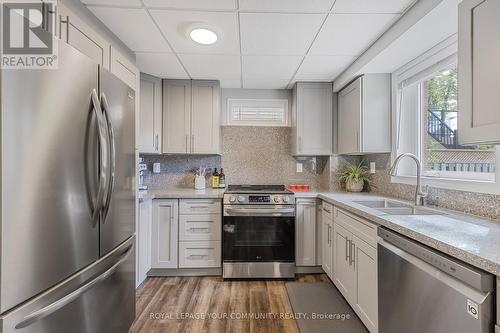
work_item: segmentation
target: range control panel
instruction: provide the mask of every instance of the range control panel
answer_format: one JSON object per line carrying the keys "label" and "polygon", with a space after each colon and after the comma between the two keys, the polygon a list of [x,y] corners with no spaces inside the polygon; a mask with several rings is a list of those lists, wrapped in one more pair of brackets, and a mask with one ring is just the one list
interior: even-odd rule
{"label": "range control panel", "polygon": [[240,194],[235,193],[231,194],[224,194],[224,204],[260,204],[260,205],[265,204],[277,205],[286,204],[295,204],[295,199],[293,194]]}

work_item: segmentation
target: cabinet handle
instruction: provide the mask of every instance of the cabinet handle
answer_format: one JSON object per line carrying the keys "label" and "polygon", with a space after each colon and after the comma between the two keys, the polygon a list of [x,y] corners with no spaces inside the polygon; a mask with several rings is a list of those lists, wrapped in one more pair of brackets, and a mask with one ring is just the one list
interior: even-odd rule
{"label": "cabinet handle", "polygon": [[204,231],[204,233],[208,233],[209,232],[209,228],[204,228],[198,227],[200,228],[193,228],[195,227],[188,229],[192,232],[196,232],[198,229],[201,233],[201,231]]}
{"label": "cabinet handle", "polygon": [[194,152],[195,148],[194,150],[194,141],[195,137],[193,133],[191,136],[191,152]]}
{"label": "cabinet handle", "polygon": [[330,244],[331,242],[331,227],[332,226],[328,225],[328,232],[327,230],[328,234],[327,243]]}
{"label": "cabinet handle", "polygon": [[330,210],[325,207],[323,207],[323,210],[328,213],[330,214],[331,212],[331,210]]}
{"label": "cabinet handle", "polygon": [[202,259],[208,257],[208,255],[191,255],[187,258],[192,259]]}
{"label": "cabinet handle", "polygon": [[355,248],[355,244],[351,239],[350,244],[350,265],[355,264],[355,252],[356,246]]}
{"label": "cabinet handle", "polygon": [[199,205],[197,206],[193,205],[188,207],[190,208],[188,209],[208,209],[209,207],[210,206],[203,205]]}
{"label": "cabinet handle", "polygon": [[155,136],[155,149],[158,153],[159,145],[159,137],[157,133]]}
{"label": "cabinet handle", "polygon": [[361,151],[359,136],[359,131],[356,131],[356,145],[358,153],[360,151]]}
{"label": "cabinet handle", "polygon": [[349,242],[350,242],[346,237],[345,246],[345,260],[348,261],[349,257],[348,250],[348,246],[350,249]]}
{"label": "cabinet handle", "polygon": [[300,135],[298,139],[299,143],[299,152],[302,152],[302,138]]}

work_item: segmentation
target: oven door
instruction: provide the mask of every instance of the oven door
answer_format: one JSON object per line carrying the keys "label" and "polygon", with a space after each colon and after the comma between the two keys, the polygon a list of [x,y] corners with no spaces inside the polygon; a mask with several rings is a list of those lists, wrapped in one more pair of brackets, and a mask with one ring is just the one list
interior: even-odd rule
{"label": "oven door", "polygon": [[223,230],[223,262],[295,262],[295,207],[291,205],[274,206],[270,205],[224,205]]}

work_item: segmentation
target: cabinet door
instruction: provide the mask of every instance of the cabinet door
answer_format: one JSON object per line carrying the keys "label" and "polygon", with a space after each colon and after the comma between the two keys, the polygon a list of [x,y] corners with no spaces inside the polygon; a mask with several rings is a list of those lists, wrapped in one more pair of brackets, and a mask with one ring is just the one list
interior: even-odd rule
{"label": "cabinet door", "polygon": [[153,203],[152,246],[152,268],[177,268],[178,264],[178,200],[154,200]]}
{"label": "cabinet door", "polygon": [[371,333],[378,332],[378,304],[377,271],[377,250],[362,240],[355,236],[352,238],[354,253],[353,258],[356,276],[354,280],[356,284],[355,290],[356,290],[352,305],[355,307],[360,318]]}
{"label": "cabinet door", "polygon": [[139,131],[139,143],[138,148],[140,153],[161,153],[161,141],[160,137],[161,133],[162,107],[162,86],[161,79],[145,74],[141,74],[140,89]]}
{"label": "cabinet door", "polygon": [[138,265],[137,274],[137,281],[136,286],[139,286],[147,277],[147,273],[151,268],[151,238],[152,216],[152,203],[149,199],[139,204],[139,217],[137,243],[137,267]]}
{"label": "cabinet door", "polygon": [[360,152],[361,150],[360,144],[361,140],[361,115],[362,101],[361,96],[362,82],[362,78],[359,78],[341,91],[338,98],[338,154],[346,154]]}
{"label": "cabinet door", "polygon": [[316,200],[313,199],[309,200],[299,200],[296,201],[296,226],[295,230],[296,236],[296,266],[316,266]]}
{"label": "cabinet door", "polygon": [[463,0],[459,6],[459,43],[458,47],[459,89],[458,137],[461,144],[480,143],[500,143],[500,113],[496,102],[500,85],[498,78],[500,74],[500,67],[497,62],[500,57],[500,40],[494,37],[500,35],[500,21],[497,16],[500,11],[500,2],[496,0]]}
{"label": "cabinet door", "polygon": [[322,252],[322,267],[326,274],[331,278],[333,277],[333,271],[332,244],[333,240],[332,239],[333,227],[331,217],[323,212],[322,217],[323,228],[322,247],[323,251]]}
{"label": "cabinet door", "polygon": [[116,76],[130,87],[135,90],[136,90],[139,72],[136,66],[115,49],[116,48],[111,47],[110,56],[110,71]]}
{"label": "cabinet door", "polygon": [[216,154],[220,153],[220,87],[218,81],[214,81],[192,80],[191,129],[191,152],[202,154]]}
{"label": "cabinet door", "polygon": [[350,254],[351,252],[351,233],[340,225],[336,223],[334,225],[334,240],[335,248],[334,255],[335,253],[334,264],[334,283],[348,301],[351,302],[354,293],[355,283],[354,266],[351,262]]}
{"label": "cabinet door", "polygon": [[297,141],[296,146],[297,148],[296,155],[332,155],[332,135],[333,117],[332,100],[333,96],[331,83],[298,83],[296,91],[297,95],[296,104],[297,102],[296,111]]}
{"label": "cabinet door", "polygon": [[61,39],[102,66],[106,69],[110,69],[110,44],[75,15],[71,12],[63,5],[59,5],[59,29]]}
{"label": "cabinet door", "polygon": [[162,119],[163,125],[162,140],[163,138],[162,149],[163,153],[187,153],[191,151],[190,127],[191,103],[191,82],[188,80],[163,80],[163,115]]}
{"label": "cabinet door", "polygon": [[322,246],[323,242],[322,237],[323,239],[323,235],[322,214],[322,205],[318,203],[317,205],[316,216],[316,265],[322,265],[322,254],[323,248]]}

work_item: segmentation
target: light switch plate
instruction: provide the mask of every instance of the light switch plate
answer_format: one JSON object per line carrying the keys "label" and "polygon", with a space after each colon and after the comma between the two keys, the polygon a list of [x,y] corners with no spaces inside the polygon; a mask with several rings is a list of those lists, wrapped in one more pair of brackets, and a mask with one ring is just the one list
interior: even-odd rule
{"label": "light switch plate", "polygon": [[303,171],[303,164],[301,163],[296,163],[296,172],[298,173],[302,173]]}
{"label": "light switch plate", "polygon": [[161,172],[161,164],[159,163],[154,163],[153,166],[153,173],[158,174]]}
{"label": "light switch plate", "polygon": [[376,163],[374,162],[370,162],[370,172],[371,174],[375,174],[376,172]]}

